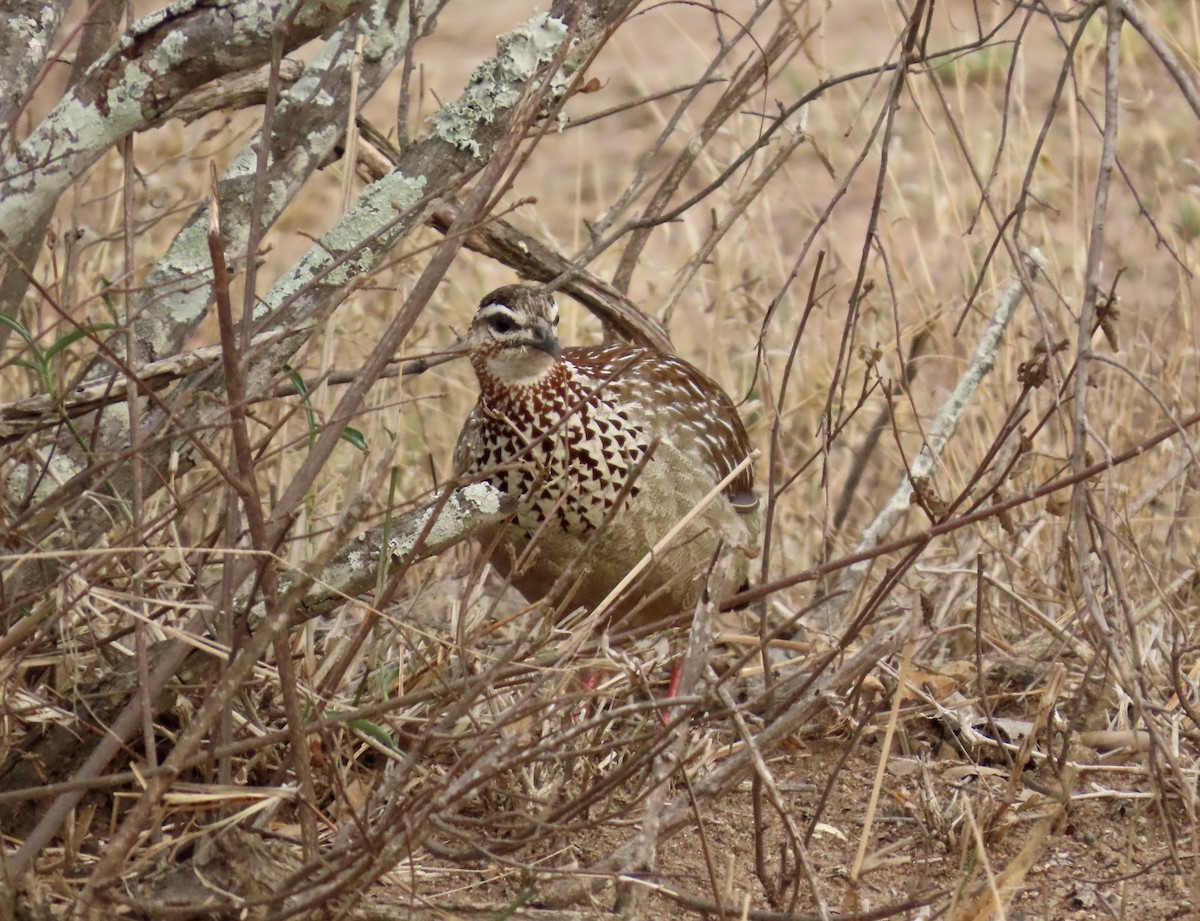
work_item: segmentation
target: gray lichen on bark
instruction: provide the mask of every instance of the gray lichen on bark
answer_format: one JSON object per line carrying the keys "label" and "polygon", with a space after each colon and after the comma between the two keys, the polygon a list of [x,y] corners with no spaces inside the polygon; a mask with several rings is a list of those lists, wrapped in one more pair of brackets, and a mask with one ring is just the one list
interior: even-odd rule
{"label": "gray lichen on bark", "polygon": [[[349,101],[353,43],[356,33],[366,37],[358,92],[360,104],[369,99],[398,64],[411,37],[408,5],[375,0],[355,28],[346,27],[331,37],[294,85],[281,94],[275,114],[271,153],[267,168],[265,200],[261,204],[260,219],[264,227],[271,227],[321,161],[328,155],[345,129],[345,109]],[[207,245],[208,205],[199,206],[151,271],[139,297],[137,333],[143,357],[152,360],[177,352],[212,305],[211,265]],[[248,241],[259,133],[241,150],[220,181],[219,194],[227,259],[232,263],[242,255]],[[418,34],[428,27],[436,10],[435,4],[414,2],[415,23]]]}
{"label": "gray lichen on bark", "polygon": [[[297,621],[323,615],[344,601],[346,597],[363,593],[375,586],[385,550],[391,566],[413,562],[433,556],[466,539],[481,525],[498,522],[512,512],[515,501],[487,483],[476,483],[451,490],[444,500],[439,498],[398,517],[388,530],[390,535],[384,548],[384,527],[380,526],[363,533],[342,548],[323,570],[319,581],[310,589],[297,609]],[[436,511],[437,517],[430,527],[429,521]]]}
{"label": "gray lichen on bark", "polygon": [[[543,12],[498,38],[498,54],[476,68],[462,97],[439,110],[431,119],[436,135],[457,147],[470,152],[477,157],[483,156],[477,135],[480,126],[493,123],[498,115],[516,103],[530,76],[541,66],[550,62],[558,52],[568,33],[566,22]],[[551,95],[556,96],[566,89],[574,66],[569,60],[552,78]]]}
{"label": "gray lichen on bark", "polygon": [[10,0],[0,18],[0,143],[7,142],[7,127],[22,106],[33,81],[49,56],[67,4],[65,0]]}
{"label": "gray lichen on bark", "polygon": [[[257,66],[268,60],[275,23],[287,12],[283,2],[245,2],[241,0],[182,0],[139,21],[122,40],[98,60],[0,168],[0,239],[12,247],[21,239],[20,230],[54,207],[62,192],[108,149],[132,132],[153,125],[159,116],[186,93],[220,75]],[[285,51],[327,31],[364,5],[364,0],[331,0],[320,4],[304,4],[287,34]]]}

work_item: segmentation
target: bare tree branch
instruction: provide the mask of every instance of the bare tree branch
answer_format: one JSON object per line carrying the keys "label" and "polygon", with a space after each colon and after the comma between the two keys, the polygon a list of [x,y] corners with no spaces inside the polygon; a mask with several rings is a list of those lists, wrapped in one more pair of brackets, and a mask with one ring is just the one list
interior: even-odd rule
{"label": "bare tree branch", "polygon": [[[975,352],[950,395],[940,408],[919,452],[885,506],[862,533],[853,554],[866,553],[879,546],[896,525],[906,517],[913,504],[914,482],[930,476],[936,471],[937,463],[962,415],[974,395],[995,364],[997,351],[1025,293],[1024,280],[1015,277],[1001,294],[995,311],[979,340]],[[843,571],[825,604],[810,619],[820,629],[829,629],[841,622],[846,607],[853,603],[870,567],[868,560],[849,566]],[[1044,257],[1036,250],[1029,256],[1029,271],[1044,270]]]}
{"label": "bare tree branch", "polygon": [[[191,123],[211,113],[224,110],[234,110],[263,104],[266,98],[269,75],[269,64],[259,70],[218,79],[182,98],[165,112],[165,119],[176,118],[186,123]],[[280,65],[280,83],[285,90],[296,82],[304,71],[304,67],[298,60],[286,59]]]}

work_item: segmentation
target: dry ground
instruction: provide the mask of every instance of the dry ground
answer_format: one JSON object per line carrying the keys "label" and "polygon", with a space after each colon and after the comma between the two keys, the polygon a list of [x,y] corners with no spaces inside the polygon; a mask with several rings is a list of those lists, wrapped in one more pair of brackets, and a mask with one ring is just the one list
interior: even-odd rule
{"label": "dry ground", "polygon": [[[1038,855],[1007,910],[1010,920],[1119,917],[1165,919],[1194,917],[1191,881],[1172,867],[1170,847],[1144,784],[1128,783],[1129,764],[1087,772],[1087,789],[1051,833],[1037,823],[1048,812],[1046,801],[1028,803],[985,847],[990,868],[977,866],[969,826],[951,829],[946,822],[966,800],[985,796],[978,788],[1003,781],[949,756],[920,768],[914,760],[900,758],[883,780],[881,801],[867,859],[856,887],[849,882],[878,763],[878,745],[870,741],[844,761],[844,743],[830,738],[773,759],[771,765],[785,792],[789,809],[805,830],[812,828],[809,857],[831,911],[887,911],[900,918],[930,917],[920,906],[934,894],[949,892],[1011,865],[1023,847],[1033,845]],[[729,917],[737,917],[743,905],[765,906],[768,897],[755,877],[756,825],[748,783],[741,791],[704,809],[702,833],[693,828],[664,844],[644,916],[665,919],[695,918],[698,904],[713,903],[714,877]],[[464,869],[428,861],[416,868],[427,879],[425,898],[474,918],[503,911],[524,889],[519,879],[485,863]],[[582,866],[619,842],[620,832],[609,829],[584,837],[571,848]],[[777,822],[767,822],[760,839],[776,886],[782,836]],[[802,876],[796,915],[811,916],[814,910]],[[380,908],[389,898],[407,904],[408,887],[402,884],[373,901]],[[599,899],[589,917],[599,917],[611,904]],[[827,792],[823,782],[835,775],[836,780]],[[687,896],[657,894],[658,888]]]}

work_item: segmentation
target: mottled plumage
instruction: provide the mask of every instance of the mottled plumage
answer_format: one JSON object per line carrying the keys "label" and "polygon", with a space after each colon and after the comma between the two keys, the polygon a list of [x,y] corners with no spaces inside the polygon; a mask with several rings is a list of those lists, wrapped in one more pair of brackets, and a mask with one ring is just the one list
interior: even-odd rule
{"label": "mottled plumage", "polygon": [[[480,386],[480,399],[464,426],[454,457],[459,474],[479,476],[523,500],[512,523],[504,527],[506,544],[492,560],[530,600],[546,594],[566,568],[586,552],[587,560],[573,603],[596,606],[662,536],[751,453],[747,435],[734,406],[717,384],[686,362],[649,349],[620,345],[559,348],[556,335],[558,311],[553,298],[532,287],[513,285],[494,291],[482,301],[468,336],[469,355]],[[615,610],[618,617],[636,608],[639,622],[666,617],[694,604],[718,540],[734,553],[725,591],[733,591],[745,581],[749,558],[756,553],[759,523],[752,468],[748,465]],[[536,536],[534,548],[515,572],[512,565]]]}

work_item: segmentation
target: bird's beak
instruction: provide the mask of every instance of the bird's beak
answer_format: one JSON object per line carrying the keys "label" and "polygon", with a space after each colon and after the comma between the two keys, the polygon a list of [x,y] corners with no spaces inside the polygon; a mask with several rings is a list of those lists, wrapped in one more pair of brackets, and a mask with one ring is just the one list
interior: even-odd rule
{"label": "bird's beak", "polygon": [[545,352],[557,360],[563,355],[553,327],[546,319],[538,319],[531,330],[527,345]]}

